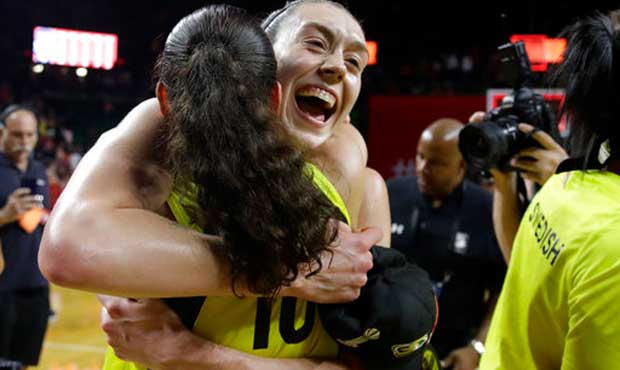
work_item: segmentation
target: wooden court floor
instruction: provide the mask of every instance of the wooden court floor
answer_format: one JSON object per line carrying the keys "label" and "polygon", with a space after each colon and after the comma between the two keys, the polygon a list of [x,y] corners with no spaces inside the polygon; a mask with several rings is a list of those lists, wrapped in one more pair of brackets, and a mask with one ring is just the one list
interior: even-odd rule
{"label": "wooden court floor", "polygon": [[94,294],[59,287],[52,285],[50,289],[52,308],[56,313],[48,327],[40,360],[38,366],[28,369],[47,370],[99,370],[102,364],[106,345],[105,335],[100,328],[100,305]]}

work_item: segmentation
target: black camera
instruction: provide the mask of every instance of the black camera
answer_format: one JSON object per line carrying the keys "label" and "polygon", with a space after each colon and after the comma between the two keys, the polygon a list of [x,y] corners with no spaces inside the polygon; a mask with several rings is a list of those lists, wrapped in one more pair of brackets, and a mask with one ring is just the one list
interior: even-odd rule
{"label": "black camera", "polygon": [[518,124],[522,122],[528,123],[544,131],[557,139],[557,128],[553,109],[547,104],[542,96],[525,85],[533,78],[529,60],[522,42],[503,44],[498,49],[505,74],[513,86],[513,91],[503,99],[498,107],[486,113],[484,119],[480,122],[467,124],[459,134],[459,148],[466,162],[473,167],[484,171],[494,168],[504,171],[515,170],[509,163],[510,159],[517,153],[523,149],[534,146],[540,146],[535,140],[518,129]]}

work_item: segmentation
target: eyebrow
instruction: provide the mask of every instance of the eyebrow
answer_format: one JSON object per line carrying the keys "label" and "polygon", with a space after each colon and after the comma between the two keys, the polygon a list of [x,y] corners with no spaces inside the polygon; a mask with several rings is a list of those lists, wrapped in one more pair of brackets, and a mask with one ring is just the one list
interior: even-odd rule
{"label": "eyebrow", "polygon": [[[320,23],[316,22],[308,22],[303,28],[315,28],[321,33],[325,35],[331,43],[335,39],[335,35],[333,31],[327,27]],[[358,51],[362,51],[364,54],[368,55],[369,53],[365,44],[358,40],[356,40],[352,42],[352,48]]]}

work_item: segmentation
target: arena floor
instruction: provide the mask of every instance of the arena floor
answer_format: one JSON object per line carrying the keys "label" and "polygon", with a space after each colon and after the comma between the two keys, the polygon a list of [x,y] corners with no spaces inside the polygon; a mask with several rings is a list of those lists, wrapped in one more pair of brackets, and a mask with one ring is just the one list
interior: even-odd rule
{"label": "arena floor", "polygon": [[56,314],[50,322],[40,360],[39,366],[30,369],[51,370],[99,370],[103,362],[106,343],[105,336],[99,325],[100,321],[99,317],[100,305],[94,294],[52,286],[51,291],[51,297],[52,307]]}

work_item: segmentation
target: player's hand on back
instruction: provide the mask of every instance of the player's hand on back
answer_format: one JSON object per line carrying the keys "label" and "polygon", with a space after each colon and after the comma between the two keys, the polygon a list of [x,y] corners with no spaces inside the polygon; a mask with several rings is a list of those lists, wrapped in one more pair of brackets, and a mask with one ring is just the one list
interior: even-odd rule
{"label": "player's hand on back", "polygon": [[369,249],[381,240],[382,232],[379,228],[370,227],[358,232],[353,232],[346,224],[338,222],[338,237],[328,251],[324,252],[321,260],[322,266],[320,272],[311,276],[305,276],[311,271],[310,267],[303,268],[299,276],[290,286],[283,289],[282,294],[294,296],[318,303],[337,303],[353,301],[359,296],[361,288],[367,283],[367,273],[372,267],[372,256]]}

